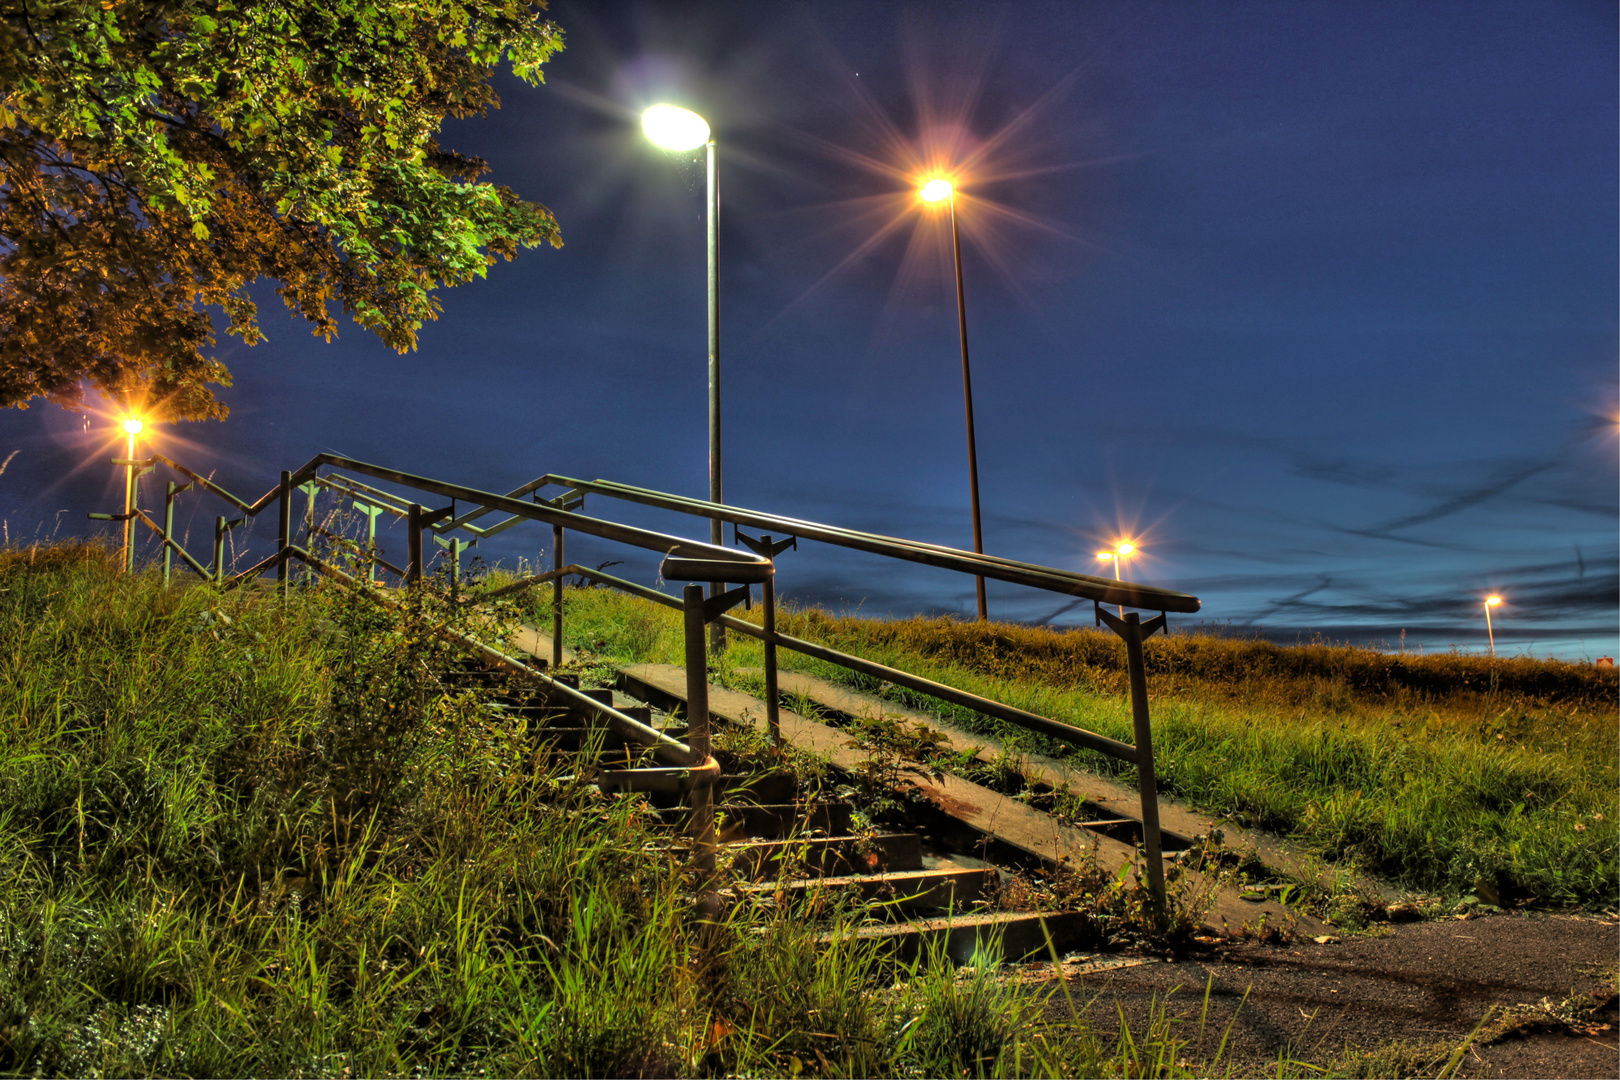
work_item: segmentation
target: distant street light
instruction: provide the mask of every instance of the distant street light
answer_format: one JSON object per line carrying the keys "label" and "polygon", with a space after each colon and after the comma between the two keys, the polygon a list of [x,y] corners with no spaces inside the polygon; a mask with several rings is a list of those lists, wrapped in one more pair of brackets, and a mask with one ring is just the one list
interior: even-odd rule
{"label": "distant street light", "polygon": [[[919,198],[928,203],[948,202],[950,214],[958,307],[960,343],[963,379],[974,552],[983,554],[979,490],[977,473],[975,429],[973,413],[961,252],[954,197],[954,185],[945,178],[934,178],[927,181],[918,192]],[[985,578],[979,575],[976,579],[976,591],[978,619],[982,622],[987,620]]]}
{"label": "distant street light", "polygon": [[134,566],[133,537],[133,522],[137,499],[136,487],[138,474],[135,462],[136,437],[144,428],[143,422],[134,416],[123,421],[122,426],[127,435],[126,470],[126,495],[124,507],[124,526],[123,531],[124,557],[126,572],[133,572]]}
{"label": "distant street light", "polygon": [[1491,595],[1484,600],[1484,604],[1490,648],[1490,655],[1494,658],[1494,633],[1491,618],[1491,609],[1502,604],[1502,598],[1498,595]]}
{"label": "distant street light", "polygon": [[[717,505],[722,502],[721,402],[718,235],[719,224],[719,200],[716,159],[717,147],[708,122],[694,111],[672,105],[660,104],[648,108],[642,115],[643,132],[656,145],[669,151],[684,152],[703,146],[706,150],[707,202],[706,248],[707,252],[708,326],[708,426],[709,500]],[[711,648],[717,651],[724,646],[724,627],[717,622],[711,625]],[[711,519],[711,544],[723,545],[723,522],[717,517]],[[710,583],[711,598],[723,591],[725,583]]]}
{"label": "distant street light", "polygon": [[[1121,541],[1111,550],[1097,552],[1098,560],[1112,561],[1116,582],[1122,581],[1119,562],[1122,557],[1127,557],[1135,553],[1137,549],[1131,541]],[[1123,606],[1119,605],[1119,616],[1123,617]]]}

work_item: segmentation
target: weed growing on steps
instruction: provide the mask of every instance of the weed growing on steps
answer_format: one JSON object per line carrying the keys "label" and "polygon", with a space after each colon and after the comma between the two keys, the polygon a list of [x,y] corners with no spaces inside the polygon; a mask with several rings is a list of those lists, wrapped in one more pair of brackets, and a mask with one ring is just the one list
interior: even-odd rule
{"label": "weed growing on steps", "polygon": [[[1483,888],[1511,904],[1607,904],[1620,886],[1620,835],[1613,806],[1620,770],[1612,749],[1619,731],[1615,673],[1556,661],[1452,655],[1411,656],[1316,644],[1291,648],[1220,637],[1178,634],[1149,640],[1147,654],[1161,787],[1206,811],[1294,837],[1331,862],[1349,863],[1412,888],[1458,897]],[[879,621],[784,610],[778,618],[782,630],[1126,741],[1134,738],[1123,685],[1123,647],[1108,635],[934,619]],[[680,663],[680,613],[594,587],[569,591],[567,638],[616,659]],[[783,650],[782,666],[812,672],[994,734],[998,727],[981,716],[908,695]],[[758,643],[731,634],[728,666],[758,667]],[[1130,783],[1130,769],[1112,760],[1081,752],[1074,763]],[[1029,749],[1048,753],[1062,749],[1029,740]]]}

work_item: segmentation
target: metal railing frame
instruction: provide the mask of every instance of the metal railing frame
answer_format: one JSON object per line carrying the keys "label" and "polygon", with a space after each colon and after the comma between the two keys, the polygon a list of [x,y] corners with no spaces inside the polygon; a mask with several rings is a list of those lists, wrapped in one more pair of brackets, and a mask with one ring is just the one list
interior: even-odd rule
{"label": "metal railing frame", "polygon": [[[495,665],[536,681],[654,752],[674,767],[600,771],[603,786],[686,792],[691,808],[690,827],[706,905],[712,905],[716,851],[712,786],[720,771],[711,753],[706,630],[732,629],[765,644],[766,722],[774,743],[781,744],[775,650],[783,647],[986,715],[1035,733],[1136,765],[1141,798],[1144,854],[1149,887],[1159,918],[1167,910],[1143,640],[1166,627],[1167,612],[1196,612],[1200,601],[1186,594],[921,542],[853,530],[601,480],[585,481],[550,473],[503,496],[323,452],[295,471],[282,471],[277,485],[251,504],[163,454],[113,461],[129,469],[125,514],[91,514],[93,519],[126,522],[143,521],[162,541],[166,585],[174,555],[205,579],[230,588],[272,569],[285,596],[293,559],[381,602],[395,603],[373,586],[378,564],[411,589],[423,585],[423,530],[490,537],[529,519],[553,528],[553,569],[471,598],[481,599],[550,582],[553,586],[552,671],[562,664],[563,580],[572,574],[682,611],[686,660],[688,741],[681,742],[458,630],[441,630]],[[735,535],[755,550],[749,553],[576,513],[590,493],[708,519],[715,523],[783,530],[792,536],[1093,601],[1098,623],[1109,627],[1125,643],[1135,743],[1129,744],[775,630],[774,555],[787,546]],[[662,578],[712,584],[709,598],[693,583],[677,597],[563,559],[567,529],[663,553]],[[368,578],[356,578],[316,555],[307,547],[327,532],[314,518],[314,496],[322,489],[350,498],[368,519]],[[225,499],[241,516],[216,518],[213,565],[202,565],[174,537],[174,498],[193,487]],[[273,506],[277,509],[277,551],[245,570],[227,577],[223,565],[227,532]],[[167,483],[161,525],[137,505],[137,480],[161,463],[188,481]],[[407,522],[407,565],[398,568],[375,554],[376,517],[385,513]],[[435,510],[342,473],[319,474],[325,467],[447,498],[451,505]],[[762,587],[762,626],[724,613],[749,598],[754,583]],[[292,542],[292,501],[295,490],[306,493],[305,546]],[[1159,611],[1146,621],[1135,611],[1117,617],[1101,608],[1104,603]],[[491,526],[473,524],[494,512],[508,515]],[[542,499],[540,489],[561,485],[563,494]],[[133,548],[126,545],[125,565],[133,566]]]}

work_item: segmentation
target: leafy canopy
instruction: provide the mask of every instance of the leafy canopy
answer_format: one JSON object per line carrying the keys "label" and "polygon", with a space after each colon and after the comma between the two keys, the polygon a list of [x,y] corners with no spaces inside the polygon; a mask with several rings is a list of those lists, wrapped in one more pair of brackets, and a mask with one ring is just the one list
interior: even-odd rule
{"label": "leafy canopy", "polygon": [[210,387],[230,385],[230,373],[207,353],[216,342],[207,305],[224,311],[228,331],[251,345],[263,339],[248,287],[261,276],[274,279],[284,303],[329,340],[338,330],[334,306],[401,352],[414,346],[419,328],[441,310],[433,290],[483,276],[498,255],[510,260],[522,246],[562,242],[552,213],[501,186],[479,182],[487,163],[440,147],[436,138],[444,118],[480,115],[500,104],[488,80],[503,58],[529,83],[542,81],[540,66],[563,46],[560,30],[541,15],[545,3],[514,0],[275,0],[235,4],[207,0],[0,0],[0,405],[24,407],[36,396],[77,408],[86,382],[125,404],[171,419],[223,418],[227,411]]}

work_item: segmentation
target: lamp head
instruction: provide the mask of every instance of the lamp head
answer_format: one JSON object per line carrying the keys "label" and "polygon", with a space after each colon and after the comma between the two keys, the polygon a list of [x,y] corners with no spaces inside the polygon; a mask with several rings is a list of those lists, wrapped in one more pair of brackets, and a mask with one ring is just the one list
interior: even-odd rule
{"label": "lamp head", "polygon": [[1123,556],[1128,556],[1132,554],[1137,550],[1133,542],[1123,541],[1118,544],[1115,550],[1118,555]]}
{"label": "lamp head", "polygon": [[644,132],[653,143],[665,149],[675,151],[688,151],[704,145],[710,140],[710,127],[703,117],[687,109],[660,103],[649,108],[643,113],[642,124]]}
{"label": "lamp head", "polygon": [[942,178],[934,178],[926,182],[919,191],[919,197],[926,202],[937,202],[945,200],[953,194],[953,186],[950,181]]}
{"label": "lamp head", "polygon": [[1116,557],[1115,553],[1111,551],[1101,551],[1096,554],[1099,561],[1108,561]]}
{"label": "lamp head", "polygon": [[139,419],[131,417],[123,422],[122,426],[124,431],[130,435],[134,435],[142,431],[144,426],[143,422]]}
{"label": "lamp head", "polygon": [[1486,598],[1484,602],[1489,607],[1499,606],[1502,602],[1502,598],[1498,595],[1493,595]]}

